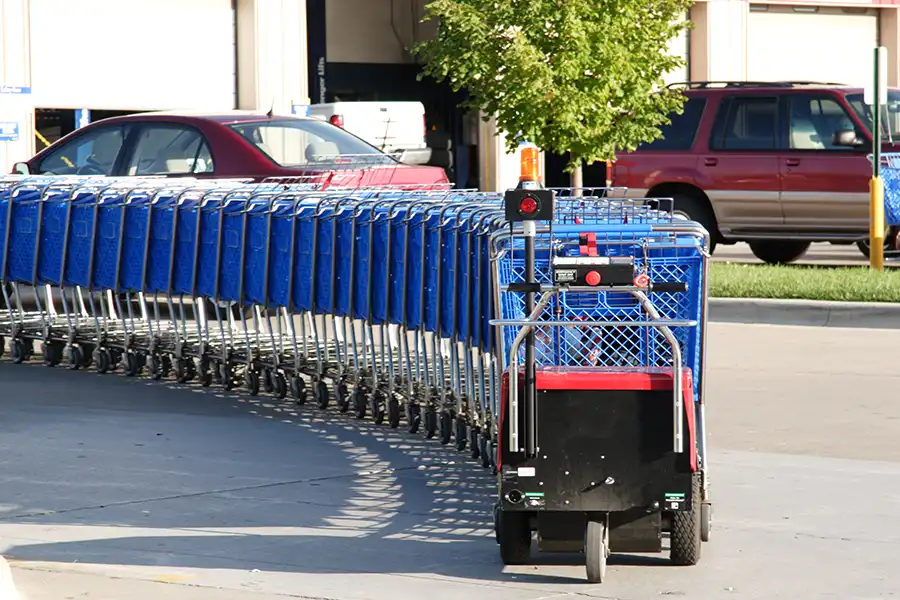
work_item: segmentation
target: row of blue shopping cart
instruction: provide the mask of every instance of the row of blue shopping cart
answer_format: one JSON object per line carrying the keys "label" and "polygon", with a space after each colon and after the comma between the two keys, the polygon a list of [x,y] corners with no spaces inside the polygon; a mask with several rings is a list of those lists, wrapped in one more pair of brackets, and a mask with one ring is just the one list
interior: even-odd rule
{"label": "row of blue shopping cart", "polygon": [[326,189],[296,181],[263,182],[36,177],[0,179],[0,273],[3,307],[0,336],[14,363],[29,361],[38,352],[46,365],[139,375],[268,393],[325,408],[333,403],[340,411],[440,439],[503,475],[503,440],[518,439],[519,421],[502,419],[519,405],[516,394],[503,394],[502,373],[526,360],[540,369],[618,373],[671,372],[668,413],[676,453],[687,457],[705,503],[707,496],[703,386],[708,234],[695,224],[676,220],[665,200],[627,198],[622,190],[554,190],[552,219],[537,228],[510,221],[503,194],[443,189]]}

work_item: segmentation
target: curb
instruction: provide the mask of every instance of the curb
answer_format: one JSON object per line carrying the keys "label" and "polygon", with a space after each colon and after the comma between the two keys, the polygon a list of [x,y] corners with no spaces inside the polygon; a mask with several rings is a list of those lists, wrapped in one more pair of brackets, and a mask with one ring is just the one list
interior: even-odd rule
{"label": "curb", "polygon": [[20,600],[20,596],[14,584],[10,567],[5,559],[0,555],[0,600]]}
{"label": "curb", "polygon": [[709,318],[710,322],[731,323],[784,325],[827,327],[893,329],[900,329],[900,303],[878,303],[794,300],[724,298],[709,298]]}

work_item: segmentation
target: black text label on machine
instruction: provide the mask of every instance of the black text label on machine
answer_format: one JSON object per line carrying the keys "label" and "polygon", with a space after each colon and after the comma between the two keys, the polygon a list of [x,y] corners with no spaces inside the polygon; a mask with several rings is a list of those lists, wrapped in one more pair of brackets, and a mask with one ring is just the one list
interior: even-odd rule
{"label": "black text label on machine", "polygon": [[577,270],[562,269],[558,269],[554,271],[556,283],[569,283],[573,282],[577,280]]}

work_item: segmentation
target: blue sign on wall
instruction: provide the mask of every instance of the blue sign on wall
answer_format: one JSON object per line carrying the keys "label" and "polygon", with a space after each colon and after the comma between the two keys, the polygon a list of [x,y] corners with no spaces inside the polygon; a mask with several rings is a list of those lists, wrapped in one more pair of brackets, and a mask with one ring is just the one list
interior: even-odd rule
{"label": "blue sign on wall", "polygon": [[19,140],[19,122],[0,122],[0,142],[15,142]]}
{"label": "blue sign on wall", "polygon": [[75,127],[79,128],[87,126],[90,122],[90,109],[75,109]]}
{"label": "blue sign on wall", "polygon": [[24,95],[31,94],[31,88],[27,86],[18,86],[0,85],[0,94],[5,94]]}

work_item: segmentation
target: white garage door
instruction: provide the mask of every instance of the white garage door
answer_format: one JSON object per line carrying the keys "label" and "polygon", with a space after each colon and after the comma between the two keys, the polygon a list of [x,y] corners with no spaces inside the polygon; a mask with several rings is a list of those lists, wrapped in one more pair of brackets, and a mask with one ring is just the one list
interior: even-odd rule
{"label": "white garage door", "polygon": [[829,7],[801,6],[797,7],[751,4],[748,32],[748,79],[760,81],[785,80],[801,80],[842,83],[858,86],[866,85],[872,78],[873,49],[878,45],[879,29],[877,9],[845,9]]}
{"label": "white garage door", "polygon": [[673,83],[677,83],[690,81],[688,61],[689,53],[689,32],[685,29],[680,32],[678,36],[669,41],[668,48],[670,54],[681,58],[684,62],[683,66],[667,74],[664,78],[666,85]]}
{"label": "white garage door", "polygon": [[190,108],[220,110],[235,107],[235,49],[233,0],[31,0],[31,57],[33,98],[37,107],[136,110]]}

